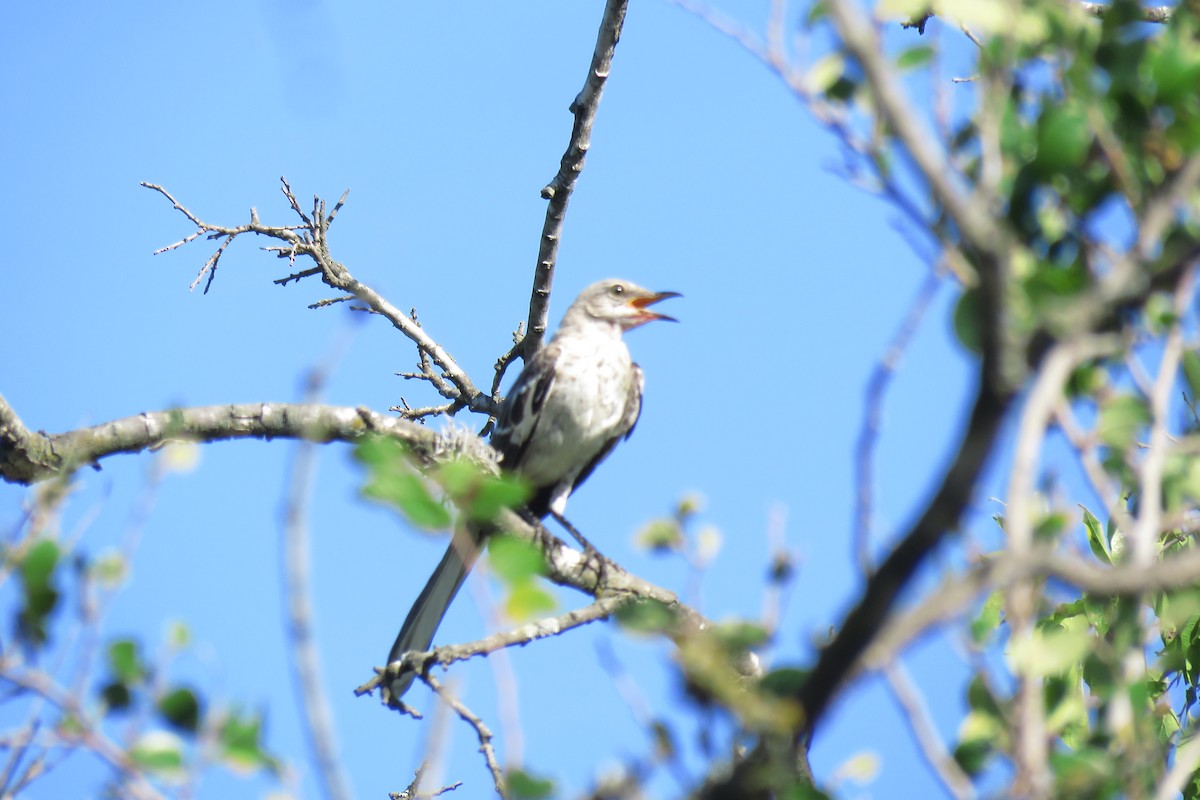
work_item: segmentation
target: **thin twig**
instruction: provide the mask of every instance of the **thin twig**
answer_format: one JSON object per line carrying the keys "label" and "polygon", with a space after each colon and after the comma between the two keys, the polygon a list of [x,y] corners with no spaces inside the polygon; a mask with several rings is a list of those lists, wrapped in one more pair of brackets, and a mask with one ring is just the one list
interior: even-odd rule
{"label": "thin twig", "polygon": [[[161,253],[187,244],[202,235],[223,241],[202,267],[192,288],[207,274],[209,280],[205,292],[211,285],[219,259],[226,249],[239,235],[252,234],[277,240],[284,244],[263,248],[294,265],[297,256],[310,259],[316,267],[293,273],[275,282],[283,284],[306,277],[319,275],[325,284],[357,299],[370,311],[385,318],[434,362],[438,371],[430,370],[425,377],[442,396],[472,410],[490,414],[494,408],[491,398],[479,390],[460,366],[416,321],[404,314],[375,290],[355,279],[346,266],[332,257],[328,244],[329,227],[344,204],[348,191],[342,195],[332,212],[326,213],[324,200],[314,197],[312,214],[303,211],[286,178],[281,178],[282,190],[291,208],[305,224],[298,226],[270,226],[262,223],[255,209],[251,209],[251,220],[247,224],[231,227],[207,223],[179,202],[162,186],[144,181],[141,185],[162,195],[198,229],[194,234],[156,251]],[[329,304],[322,301],[315,306],[322,307]]]}
{"label": "thin twig", "polygon": [[[334,800],[349,800],[353,794],[339,751],[331,707],[323,687],[318,650],[313,629],[313,610],[310,580],[310,548],[308,532],[308,505],[315,479],[316,463],[316,445],[310,440],[300,440],[293,457],[281,531],[284,604],[286,609],[285,630],[288,638],[290,659],[308,741],[325,796]],[[324,363],[313,367],[306,382],[305,402],[316,402],[334,364],[339,362],[350,338],[344,338]]]}
{"label": "thin twig", "polygon": [[[1009,482],[1005,531],[1009,553],[1024,557],[1033,549],[1036,506],[1034,492],[1043,445],[1051,420],[1072,372],[1079,364],[1097,356],[1097,346],[1084,339],[1057,345],[1042,361],[1042,367],[1028,395],[1019,425]],[[1034,797],[1043,797],[1050,780],[1046,734],[1042,676],[1029,671],[1021,671],[1017,676],[1012,752],[1016,771],[1015,784]],[[1012,641],[1019,642],[1033,635],[1039,591],[1033,581],[1018,583],[1009,588],[1006,600],[1006,615]]]}
{"label": "thin twig", "polygon": [[447,666],[457,662],[488,655],[503,648],[521,646],[546,637],[559,635],[568,630],[608,618],[627,598],[615,596],[609,596],[597,600],[590,605],[552,617],[530,622],[512,629],[498,632],[478,640],[461,644],[438,647],[425,653],[413,653],[381,670],[376,676],[356,688],[355,695],[369,694],[394,672],[402,672],[415,667],[418,672],[427,671],[429,665],[436,663]]}
{"label": "thin twig", "polygon": [[869,575],[872,570],[870,547],[872,517],[873,469],[875,448],[881,431],[883,408],[887,390],[901,360],[939,288],[942,278],[936,271],[929,271],[908,306],[908,311],[893,334],[883,355],[876,364],[867,383],[865,405],[856,448],[855,477],[858,500],[855,510],[854,531],[854,550],[860,570]]}
{"label": "thin twig", "polygon": [[960,800],[976,797],[976,793],[970,777],[966,774],[951,755],[940,736],[916,685],[901,662],[897,660],[886,665],[883,669],[884,676],[894,698],[900,706],[926,761],[938,776],[949,793]]}
{"label": "thin twig", "polygon": [[507,792],[503,771],[498,762],[492,742],[494,737],[490,730],[480,717],[473,712],[435,678],[428,674],[423,674],[419,677],[437,694],[439,698],[453,709],[457,715],[475,730],[479,744],[479,750],[492,777],[494,786],[498,795],[506,800],[509,796]]}
{"label": "thin twig", "polygon": [[1151,563],[1156,556],[1163,512],[1162,505],[1162,486],[1170,436],[1168,418],[1170,402],[1178,377],[1179,367],[1183,352],[1183,334],[1181,320],[1192,302],[1195,266],[1186,271],[1176,290],[1174,307],[1175,317],[1165,341],[1157,375],[1149,398],[1151,425],[1148,449],[1139,469],[1139,513],[1130,537],[1131,551],[1134,562],[1143,565]]}
{"label": "thin twig", "polygon": [[588,74],[582,89],[570,106],[574,119],[573,129],[557,174],[542,191],[542,197],[549,201],[541,237],[529,308],[527,334],[522,345],[522,355],[527,359],[541,347],[548,324],[549,303],[565,215],[570,196],[581,172],[591,143],[591,135],[602,93],[611,70],[612,58],[619,40],[629,0],[607,0],[600,24]]}

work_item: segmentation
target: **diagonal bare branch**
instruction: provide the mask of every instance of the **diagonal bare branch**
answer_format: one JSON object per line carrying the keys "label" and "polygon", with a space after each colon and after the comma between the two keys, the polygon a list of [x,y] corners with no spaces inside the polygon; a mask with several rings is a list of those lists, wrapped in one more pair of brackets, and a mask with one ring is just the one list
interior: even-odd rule
{"label": "diagonal bare branch", "polygon": [[256,209],[251,209],[251,222],[240,226],[222,226],[206,222],[178,201],[162,186],[144,181],[141,185],[161,194],[182,214],[197,227],[196,233],[154,252],[160,253],[180,247],[202,236],[222,242],[208,259],[193,284],[193,288],[207,275],[210,287],[221,256],[236,237],[247,234],[267,237],[283,243],[262,248],[286,260],[293,268],[298,257],[314,262],[314,267],[296,271],[276,281],[281,285],[307,277],[319,276],[325,284],[346,294],[314,304],[319,308],[349,297],[357,298],[371,313],[381,315],[416,345],[422,358],[428,357],[436,368],[424,376],[442,396],[461,408],[491,414],[494,406],[491,396],[480,391],[455,360],[413,317],[402,312],[372,288],[354,278],[345,265],[332,257],[328,243],[328,231],[338,212],[344,205],[348,190],[327,214],[325,201],[315,197],[312,213],[303,212],[286,178],[281,178],[282,190],[292,209],[303,221],[303,225],[273,226],[262,224]]}
{"label": "diagonal bare branch", "polygon": [[[571,104],[570,110],[574,117],[572,133],[557,174],[542,191],[542,197],[549,201],[541,237],[530,302],[527,330],[524,340],[515,346],[526,359],[541,347],[548,324],[549,303],[565,215],[570,196],[581,172],[591,143],[591,135],[602,94],[611,69],[613,55],[621,34],[629,0],[608,0],[605,6],[586,80],[582,89]],[[501,362],[505,367],[510,358]]]}

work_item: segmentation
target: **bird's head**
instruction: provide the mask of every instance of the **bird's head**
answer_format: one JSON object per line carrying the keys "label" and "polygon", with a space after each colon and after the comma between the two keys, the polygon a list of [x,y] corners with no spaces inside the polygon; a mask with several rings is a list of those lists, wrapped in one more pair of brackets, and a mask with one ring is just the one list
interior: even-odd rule
{"label": "bird's head", "polygon": [[580,315],[617,324],[623,330],[628,330],[654,320],[678,321],[672,317],[653,311],[649,307],[665,299],[682,296],[677,292],[653,292],[628,281],[617,279],[607,279],[592,284],[583,291],[568,310],[567,317]]}

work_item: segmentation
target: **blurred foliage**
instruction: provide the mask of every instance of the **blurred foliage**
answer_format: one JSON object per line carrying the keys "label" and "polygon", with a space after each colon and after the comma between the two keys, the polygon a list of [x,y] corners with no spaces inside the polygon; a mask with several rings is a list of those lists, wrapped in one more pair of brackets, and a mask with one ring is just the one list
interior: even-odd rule
{"label": "blurred foliage", "polygon": [[[39,778],[68,753],[88,753],[112,768],[116,758],[127,766],[114,772],[106,788],[96,787],[97,796],[145,796],[152,790],[168,795],[194,784],[204,772],[218,766],[244,774],[280,775],[283,765],[264,744],[261,716],[227,709],[201,686],[177,684],[172,679],[172,662],[190,646],[191,637],[184,622],[171,624],[165,641],[154,646],[155,655],[148,655],[146,641],[135,636],[102,636],[107,599],[121,588],[129,573],[127,551],[105,550],[94,558],[64,541],[58,529],[63,504],[70,493],[70,480],[35,489],[25,523],[11,533],[3,551],[0,585],[17,639],[0,642],[0,684],[6,685],[1,704],[9,719],[22,722],[5,732],[6,742],[24,757],[11,762],[0,791],[6,796],[37,795]],[[92,794],[81,785],[80,794]]]}
{"label": "blurred foliage", "polygon": [[[918,104],[960,190],[987,203],[998,242],[1010,248],[1004,278],[1005,334],[1028,343],[1029,366],[1037,369],[1038,346],[1098,332],[1120,332],[1124,350],[1078,364],[1059,399],[1055,441],[1076,454],[1093,491],[1068,490],[1046,469],[1031,527],[1035,545],[1087,560],[1099,570],[1121,569],[1132,559],[1122,521],[1137,519],[1147,496],[1159,511],[1155,557],[1162,559],[1194,552],[1200,495],[1200,347],[1195,296],[1177,299],[1179,269],[1200,255],[1200,210],[1195,182],[1177,186],[1200,153],[1200,16],[1189,2],[1164,25],[1148,25],[1139,2],[1115,0],[1099,18],[1080,3],[1020,0],[1009,3],[889,0],[876,7],[877,17],[906,26],[888,28],[889,66],[903,87],[931,86],[965,111],[941,113],[933,102]],[[956,774],[1003,797],[1020,761],[1018,683],[1037,685],[1049,755],[1047,796],[1102,798],[1155,796],[1170,765],[1187,773],[1178,788],[1187,800],[1200,799],[1200,759],[1192,752],[1200,687],[1200,582],[1160,591],[1092,593],[1038,580],[1032,629],[1010,631],[1008,587],[985,587],[963,629],[972,672],[951,750]],[[63,676],[41,671],[54,647],[80,647],[64,630],[82,624],[66,597],[91,614],[93,594],[117,591],[129,572],[125,554],[112,551],[90,560],[58,536],[54,519],[70,483],[56,480],[37,491],[35,512],[0,554],[15,640],[5,641],[0,676],[12,687],[5,703],[37,704],[54,746],[88,750],[102,736],[131,766],[113,777],[112,795],[133,778],[175,786],[214,764],[241,772],[284,770],[265,744],[263,715],[214,700],[203,688],[172,681],[170,659],[191,644],[186,626],[179,625],[155,648],[131,636],[105,636],[96,657],[55,662],[91,665],[85,696],[63,689]],[[668,634],[677,645],[673,670],[698,722],[697,747],[716,772],[752,750],[758,758],[746,797],[815,798],[839,795],[842,782],[869,783],[878,774],[878,758],[864,750],[818,786],[797,767],[805,715],[795,699],[810,664],[771,664],[758,676],[743,667],[771,650],[777,634],[766,621],[738,620],[684,632],[671,605],[645,600],[623,604],[615,618],[631,634]],[[796,75],[772,61],[793,90],[842,141],[847,177],[891,202],[957,279],[957,300],[948,323],[967,352],[981,354],[990,339],[981,313],[992,299],[978,281],[988,248],[964,238],[881,111],[863,65],[840,45],[827,2],[814,2],[795,14],[796,33],[822,45]],[[393,508],[419,530],[443,532],[469,523],[487,523],[529,497],[522,482],[465,460],[431,465],[392,438],[368,436],[354,450],[365,471],[364,496]],[[721,534],[710,527],[693,532],[702,502],[689,496],[636,535],[642,548],[681,556],[699,574],[720,551]],[[553,609],[553,598],[540,586],[541,556],[523,542],[492,536],[490,563],[508,592],[508,613],[521,619]],[[616,787],[596,796],[633,796],[654,769],[674,763],[686,785],[692,777],[680,765],[681,737],[666,722],[646,719],[652,754],[599,784]],[[1154,419],[1153,383],[1141,364],[1160,362],[1172,335],[1184,339],[1177,369],[1168,371],[1172,420]],[[970,30],[973,73],[952,84],[943,69],[947,36]],[[555,797],[555,782],[515,768],[505,774],[513,798]],[[1130,267],[1157,287],[1117,301],[1104,295],[1106,281]],[[1147,482],[1147,443],[1154,425],[1169,427],[1158,480]],[[1164,216],[1155,209],[1165,193],[1177,191],[1185,202]],[[790,559],[771,567],[772,585],[793,577]],[[1001,552],[968,554],[972,569],[1002,558]],[[937,40],[918,39],[931,26],[945,26]],[[1011,521],[997,514],[1003,536]]]}

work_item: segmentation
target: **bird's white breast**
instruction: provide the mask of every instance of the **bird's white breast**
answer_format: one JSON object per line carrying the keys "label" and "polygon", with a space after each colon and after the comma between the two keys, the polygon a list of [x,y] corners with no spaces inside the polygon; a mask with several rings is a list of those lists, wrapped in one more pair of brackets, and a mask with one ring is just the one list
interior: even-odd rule
{"label": "bird's white breast", "polygon": [[614,438],[625,434],[623,417],[633,379],[633,367],[629,351],[620,338],[603,332],[594,336],[573,336],[570,347],[564,347],[555,369],[555,380],[543,406],[537,434],[541,441],[535,451],[528,452],[519,471],[535,485],[542,486],[557,484],[565,480],[569,482]]}

